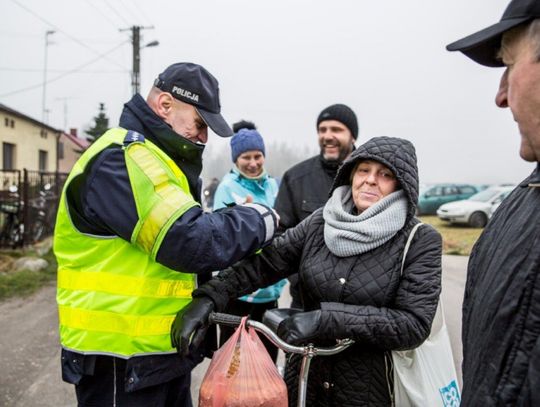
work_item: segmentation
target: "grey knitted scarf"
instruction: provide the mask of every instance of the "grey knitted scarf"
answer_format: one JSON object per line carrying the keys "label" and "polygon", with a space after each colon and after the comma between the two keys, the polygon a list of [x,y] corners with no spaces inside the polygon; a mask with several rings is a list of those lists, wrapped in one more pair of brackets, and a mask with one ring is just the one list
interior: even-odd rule
{"label": "grey knitted scarf", "polygon": [[360,254],[380,246],[392,238],[405,224],[407,213],[407,200],[405,192],[401,189],[388,195],[358,215],[352,213],[354,203],[352,197],[350,185],[345,185],[335,189],[332,195],[326,204],[323,211],[323,217],[325,221],[324,230],[324,237],[326,245],[333,254],[339,257],[346,257]]}

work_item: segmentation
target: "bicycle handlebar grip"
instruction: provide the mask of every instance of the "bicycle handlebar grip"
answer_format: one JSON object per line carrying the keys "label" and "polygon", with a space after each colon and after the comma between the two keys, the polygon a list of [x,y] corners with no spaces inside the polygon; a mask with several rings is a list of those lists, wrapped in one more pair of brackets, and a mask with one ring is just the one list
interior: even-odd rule
{"label": "bicycle handlebar grip", "polygon": [[218,313],[212,312],[209,317],[210,324],[211,323],[215,324],[219,324],[236,327],[240,325],[242,318],[242,317],[234,315],[222,313]]}

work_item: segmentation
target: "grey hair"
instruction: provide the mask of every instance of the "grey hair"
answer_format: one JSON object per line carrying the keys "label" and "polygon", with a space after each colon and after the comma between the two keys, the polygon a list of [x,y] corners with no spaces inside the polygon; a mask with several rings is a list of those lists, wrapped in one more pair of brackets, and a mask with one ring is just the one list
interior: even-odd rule
{"label": "grey hair", "polygon": [[533,47],[535,54],[536,62],[540,62],[540,19],[536,18],[530,23],[527,28],[527,35]]}
{"label": "grey hair", "polygon": [[498,57],[502,60],[502,50],[507,42],[521,36],[525,36],[533,48],[535,54],[535,58],[536,62],[540,62],[540,17],[527,23],[520,25],[505,32],[502,37],[501,46],[498,53]]}

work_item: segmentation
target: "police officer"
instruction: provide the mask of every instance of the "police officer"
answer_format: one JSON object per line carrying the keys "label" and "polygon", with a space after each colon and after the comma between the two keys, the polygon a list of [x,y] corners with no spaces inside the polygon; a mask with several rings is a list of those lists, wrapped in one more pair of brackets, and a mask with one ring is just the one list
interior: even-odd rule
{"label": "police officer", "polygon": [[[170,66],[158,76],[146,100],[137,94],[124,107],[118,128],[111,129],[95,141],[76,163],[65,184],[60,203],[54,237],[54,248],[58,263],[58,289],[57,294],[62,352],[62,373],[64,381],[74,384],[79,405],[120,406],[191,406],[190,387],[190,372],[203,358],[207,348],[202,335],[195,339],[187,357],[180,357],[171,341],[171,327],[177,313],[192,301],[191,294],[201,276],[214,270],[224,269],[245,256],[258,250],[272,239],[278,220],[273,211],[264,205],[249,203],[206,214],[201,208],[199,175],[202,169],[202,155],[208,136],[208,126],[222,138],[233,134],[220,113],[218,82],[205,68],[192,63],[178,63]],[[195,314],[191,323],[200,324]]]}

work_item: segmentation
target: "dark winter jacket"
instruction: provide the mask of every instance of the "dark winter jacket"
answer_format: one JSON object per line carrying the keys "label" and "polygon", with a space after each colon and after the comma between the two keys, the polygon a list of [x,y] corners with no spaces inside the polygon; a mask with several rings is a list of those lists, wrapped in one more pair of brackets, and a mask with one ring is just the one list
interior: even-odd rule
{"label": "dark winter jacket", "polygon": [[[222,269],[257,250],[271,239],[274,232],[272,222],[267,222],[255,208],[238,206],[207,214],[199,207],[191,208],[175,221],[164,238],[156,257],[158,262],[174,270],[199,274],[199,284],[209,279],[211,271]],[[129,242],[138,219],[137,212],[122,148],[114,145],[100,153],[89,166],[83,175],[72,181],[66,195],[69,203],[72,220],[81,232],[102,236],[119,236]],[[136,95],[125,105],[120,121],[121,127],[138,132],[158,146],[181,168],[188,180],[191,192],[195,200],[200,201],[199,184],[199,175],[202,168],[202,154],[204,146],[193,143],[177,134],[152,111],[140,95]],[[203,349],[194,351],[189,357],[181,358],[177,354],[153,356],[136,356],[127,361],[126,390],[130,391],[165,382],[189,372],[203,357]],[[85,356],[63,349],[62,356],[62,369],[64,381],[78,384],[83,374],[92,374],[95,363],[95,356]],[[270,208],[265,209],[273,217]]]}
{"label": "dark winter jacket", "polygon": [[324,160],[322,156],[318,155],[310,158],[292,167],[284,173],[276,200],[274,208],[280,216],[280,229],[284,230],[295,226],[311,214],[317,209],[323,207],[328,199],[332,184],[337,172],[338,166],[338,162]]}
{"label": "dark winter jacket", "polygon": [[[283,231],[297,225],[319,208],[323,207],[328,200],[333,181],[337,173],[339,162],[326,160],[320,154],[297,164],[284,173],[279,189],[274,208],[280,216],[279,230]],[[290,283],[290,292],[293,299],[293,306],[300,308],[302,303],[298,287],[298,274],[294,274],[289,277]]]}
{"label": "dark winter jacket", "polygon": [[[404,247],[410,231],[418,221],[414,217],[418,193],[418,179],[415,153],[411,144],[400,139],[376,138],[359,147],[341,167],[333,187],[349,184],[349,176],[356,163],[362,159],[374,159],[391,168],[408,198],[408,214],[405,226],[392,238],[381,246],[357,256],[338,257],[331,253],[324,242],[322,209],[317,211],[293,229],[289,229],[259,255],[245,259],[195,291],[194,296],[209,295],[221,310],[229,299],[258,287],[267,285],[299,269],[300,285],[307,310],[319,309],[323,312],[316,345],[335,344],[335,338],[353,338],[357,343],[339,355],[313,358],[308,384],[307,406],[389,406],[391,402],[391,350],[416,348],[428,337],[438,301],[441,285],[441,237],[431,226],[423,225],[414,237],[406,259],[402,278],[400,272]],[[296,384],[288,380],[290,403],[294,405],[296,398]]]}
{"label": "dark winter jacket", "polygon": [[496,211],[473,249],[469,263],[463,310],[463,390],[461,407],[486,406],[540,406],[540,183],[540,162],[536,170],[507,197]]}

